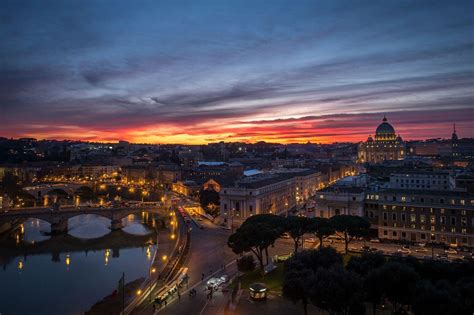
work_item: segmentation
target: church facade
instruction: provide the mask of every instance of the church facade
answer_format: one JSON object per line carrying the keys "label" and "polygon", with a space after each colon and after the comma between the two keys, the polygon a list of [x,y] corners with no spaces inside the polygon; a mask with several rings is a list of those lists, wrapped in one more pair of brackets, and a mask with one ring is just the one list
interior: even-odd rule
{"label": "church facade", "polygon": [[397,136],[394,129],[391,124],[388,123],[385,116],[382,123],[376,129],[375,139],[370,136],[368,137],[367,141],[360,143],[358,149],[358,163],[380,163],[389,160],[401,160],[405,158],[406,152],[406,144],[399,135]]}

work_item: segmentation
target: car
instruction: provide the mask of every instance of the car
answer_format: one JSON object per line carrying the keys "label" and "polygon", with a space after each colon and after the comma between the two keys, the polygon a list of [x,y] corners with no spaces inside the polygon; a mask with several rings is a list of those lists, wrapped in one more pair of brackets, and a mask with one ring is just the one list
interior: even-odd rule
{"label": "car", "polygon": [[314,243],[317,241],[313,238],[308,238],[303,241],[310,243]]}
{"label": "car", "polygon": [[398,253],[406,254],[410,254],[411,252],[411,250],[403,247],[397,250]]}
{"label": "car", "polygon": [[445,250],[446,255],[447,254],[456,255],[458,253],[455,249],[449,248],[451,249]]}
{"label": "car", "polygon": [[427,249],[423,247],[419,248],[417,248],[416,247],[415,252],[421,253],[428,252],[428,249]]}
{"label": "car", "polygon": [[413,245],[421,247],[425,247],[426,245],[426,243],[416,243]]}
{"label": "car", "polygon": [[467,254],[469,255],[465,255],[464,254],[463,259],[467,261],[471,261],[473,259],[472,255]]}
{"label": "car", "polygon": [[380,240],[378,239],[370,239],[370,241],[368,242],[375,243],[380,243]]}
{"label": "car", "polygon": [[226,275],[223,276],[209,279],[206,284],[207,284],[207,289],[210,290],[217,290],[220,286],[228,281],[228,276]]}
{"label": "car", "polygon": [[279,237],[285,239],[289,239],[290,237],[291,236],[287,233],[284,233]]}

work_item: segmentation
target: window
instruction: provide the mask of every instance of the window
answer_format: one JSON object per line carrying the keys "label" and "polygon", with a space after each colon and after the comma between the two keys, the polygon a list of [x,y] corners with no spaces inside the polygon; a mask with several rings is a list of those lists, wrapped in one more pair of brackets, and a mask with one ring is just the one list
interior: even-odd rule
{"label": "window", "polygon": [[397,219],[397,214],[396,213],[392,213],[392,220],[396,221]]}
{"label": "window", "polygon": [[397,237],[397,232],[395,231],[393,231],[392,234],[393,237]]}
{"label": "window", "polygon": [[385,235],[385,237],[388,233],[388,231],[387,230],[383,230],[383,235]]}
{"label": "window", "polygon": [[462,217],[461,220],[461,226],[466,227],[467,225],[467,218],[466,217]]}
{"label": "window", "polygon": [[403,213],[401,215],[401,219],[404,223],[406,220],[406,215],[407,214]]}
{"label": "window", "polygon": [[430,222],[431,224],[435,224],[436,222],[436,216],[430,216]]}
{"label": "window", "polygon": [[412,222],[416,222],[416,214],[411,214],[410,217],[410,221]]}
{"label": "window", "polygon": [[421,223],[425,223],[426,221],[426,216],[424,215],[420,215],[420,221]]}
{"label": "window", "polygon": [[420,237],[423,241],[424,240],[426,239],[426,234],[422,233],[421,232]]}
{"label": "window", "polygon": [[387,212],[383,212],[383,220],[387,220],[388,218]]}
{"label": "window", "polygon": [[446,217],[445,216],[441,216],[440,219],[440,223],[442,224],[446,224]]}
{"label": "window", "polygon": [[227,204],[225,202],[224,206],[224,210],[227,210]]}
{"label": "window", "polygon": [[249,207],[249,212],[253,212],[253,208],[251,204]]}
{"label": "window", "polygon": [[455,225],[456,225],[456,217],[451,217],[450,220],[452,226]]}

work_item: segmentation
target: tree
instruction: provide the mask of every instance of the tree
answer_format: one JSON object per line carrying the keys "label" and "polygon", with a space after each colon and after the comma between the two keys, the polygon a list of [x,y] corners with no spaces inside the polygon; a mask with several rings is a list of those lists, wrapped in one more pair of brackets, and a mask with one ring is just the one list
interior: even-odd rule
{"label": "tree", "polygon": [[375,315],[377,314],[376,310],[378,305],[381,301],[384,295],[383,287],[384,275],[382,268],[377,268],[370,271],[366,276],[364,280],[364,285],[365,297],[366,301],[372,304],[373,310],[373,314]]}
{"label": "tree", "polygon": [[[344,270],[343,265],[336,265],[328,269],[321,268],[316,272],[310,294],[312,303],[321,309],[327,311],[331,314],[348,314],[353,313],[364,314],[365,310],[361,302],[362,280],[358,275],[352,272]],[[355,312],[350,310],[358,310]]]}
{"label": "tree", "polygon": [[254,224],[242,224],[234,234],[230,235],[228,241],[228,245],[236,254],[240,254],[244,252],[250,251],[255,254],[259,262],[260,270],[263,276],[264,268],[264,263],[263,258],[265,253],[267,256],[267,264],[268,262],[268,247],[274,243],[275,241],[281,234],[280,230],[275,229],[268,225],[263,223],[256,223]]}
{"label": "tree", "polygon": [[[250,217],[245,220],[241,226],[244,226],[257,224],[261,224],[265,225],[266,229],[271,230],[277,235],[276,239],[270,244],[273,245],[275,240],[281,236],[285,231],[285,223],[286,221],[284,217],[279,216],[272,214],[261,214],[255,215]],[[266,247],[265,250],[266,261],[268,264],[269,258],[268,251],[268,247]]]}
{"label": "tree", "polygon": [[388,300],[393,304],[396,311],[399,311],[402,306],[411,305],[413,299],[415,295],[416,286],[419,276],[413,269],[402,263],[394,262],[389,262],[377,269],[380,273],[379,275],[382,287],[381,291]]}
{"label": "tree", "polygon": [[455,288],[459,296],[460,314],[472,314],[474,307],[474,278],[471,273],[469,274],[465,274],[466,277],[459,280],[455,283]]}
{"label": "tree", "polygon": [[10,172],[6,172],[1,182],[0,183],[0,192],[3,196],[3,194],[7,194],[11,199],[13,199],[21,197],[24,193],[20,184],[20,181],[18,177],[14,175]]}
{"label": "tree", "polygon": [[309,218],[296,216],[290,216],[286,218],[286,230],[291,238],[293,239],[294,243],[294,253],[296,254],[298,250],[298,246],[304,234],[310,231],[311,224],[311,220]]}
{"label": "tree", "polygon": [[347,265],[347,269],[356,273],[362,276],[366,276],[370,271],[375,269],[381,267],[386,261],[385,257],[381,254],[375,253],[364,253],[360,256],[352,256],[349,261]]}
{"label": "tree", "polygon": [[283,284],[283,296],[291,300],[295,304],[301,300],[304,310],[304,314],[307,315],[307,307],[309,303],[310,296],[310,292],[311,288],[314,283],[314,274],[313,270],[309,269],[304,269],[300,270],[291,270],[285,273]]}
{"label": "tree", "polygon": [[332,225],[330,220],[326,218],[314,217],[316,218],[311,219],[312,223],[310,229],[313,234],[318,238],[320,243],[319,248],[321,251],[323,247],[323,239],[335,233],[334,227]]}
{"label": "tree", "polygon": [[429,281],[423,280],[425,281],[419,281],[416,287],[416,297],[413,302],[413,310],[416,315],[434,315],[455,314],[459,314],[459,302],[456,297],[453,289],[447,282],[443,281],[439,282],[435,287]]}
{"label": "tree", "polygon": [[354,238],[359,237],[364,237],[369,234],[370,228],[370,222],[365,218],[357,216],[347,215],[336,215],[330,219],[331,223],[336,231],[341,234],[339,235],[344,239],[345,245],[345,252],[347,255],[348,249],[348,245]]}
{"label": "tree", "polygon": [[307,250],[299,252],[285,262],[285,270],[299,270],[307,268],[311,269],[315,272],[320,268],[329,268],[335,265],[342,265],[342,258],[340,254],[334,249],[330,247],[326,247],[319,251],[311,250]]}
{"label": "tree", "polygon": [[238,270],[242,272],[246,272],[251,271],[255,269],[255,263],[254,256],[252,255],[245,255],[237,260],[237,264]]}
{"label": "tree", "polygon": [[207,190],[202,189],[199,193],[199,200],[201,207],[205,209],[207,213],[208,213],[214,216],[217,216],[218,212],[218,210],[216,214],[216,211],[212,211],[213,209],[215,210],[220,204],[220,200],[219,193],[214,190],[211,189]]}

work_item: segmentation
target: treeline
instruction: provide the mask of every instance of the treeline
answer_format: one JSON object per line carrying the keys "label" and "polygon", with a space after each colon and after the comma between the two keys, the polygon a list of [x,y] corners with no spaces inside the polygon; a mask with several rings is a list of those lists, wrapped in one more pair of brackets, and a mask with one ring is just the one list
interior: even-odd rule
{"label": "treeline", "polygon": [[264,267],[268,262],[268,247],[273,245],[275,241],[285,233],[294,241],[294,253],[297,253],[304,234],[311,233],[318,237],[321,246],[325,238],[336,233],[344,240],[346,252],[348,248],[349,243],[356,238],[368,236],[370,228],[370,224],[366,218],[348,215],[338,215],[329,219],[325,218],[312,218],[293,216],[285,217],[269,214],[262,214],[249,217],[229,238],[228,242],[228,246],[237,254],[248,252],[252,252],[257,258],[261,272],[263,273]]}
{"label": "treeline", "polygon": [[310,250],[298,253],[285,262],[284,273],[283,295],[294,302],[302,302],[306,315],[308,304],[312,304],[330,314],[366,314],[366,306],[372,309],[373,314],[377,314],[377,310],[383,307],[390,308],[393,314],[406,314],[410,313],[419,314],[441,315],[450,314],[457,315],[472,314],[474,310],[474,262],[462,262],[420,261],[412,257],[393,256],[387,259],[381,254],[365,253],[360,256],[352,256],[345,267],[341,255],[331,248],[325,248],[320,251]]}

